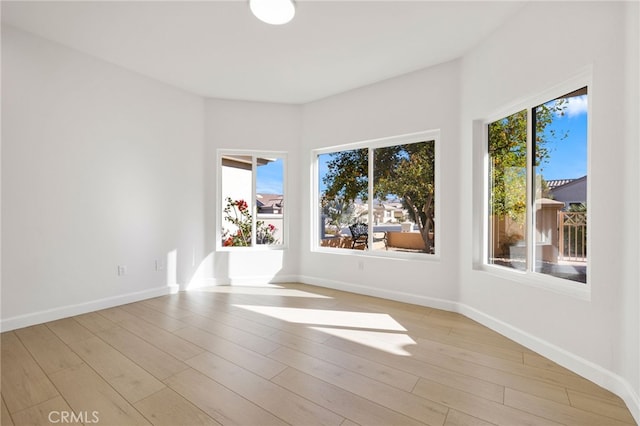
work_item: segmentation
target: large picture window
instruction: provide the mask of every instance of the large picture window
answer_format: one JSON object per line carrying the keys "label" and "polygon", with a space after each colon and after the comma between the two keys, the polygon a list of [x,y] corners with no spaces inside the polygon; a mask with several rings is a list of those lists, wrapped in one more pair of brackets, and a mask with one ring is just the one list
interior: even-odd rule
{"label": "large picture window", "polygon": [[489,123],[487,127],[489,170],[487,263],[527,272],[533,272],[584,283],[587,279],[587,139],[588,99],[587,86],[572,92]]}
{"label": "large picture window", "polygon": [[319,233],[316,244],[320,249],[359,250],[394,256],[410,253],[421,254],[435,254],[437,245],[436,156],[437,132],[427,132],[350,146],[343,149],[316,152],[317,178],[317,220]]}
{"label": "large picture window", "polygon": [[285,237],[285,155],[281,153],[252,153],[233,151],[220,151],[218,156],[219,172],[220,215],[219,226],[220,233],[219,242],[221,247],[280,247],[284,245]]}

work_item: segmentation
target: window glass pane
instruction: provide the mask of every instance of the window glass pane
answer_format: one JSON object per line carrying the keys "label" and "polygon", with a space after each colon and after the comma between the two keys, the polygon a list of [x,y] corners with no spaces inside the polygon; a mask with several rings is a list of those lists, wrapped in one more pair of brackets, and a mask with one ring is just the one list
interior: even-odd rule
{"label": "window glass pane", "polygon": [[284,238],[284,162],[282,158],[257,158],[256,181],[256,202],[257,210],[256,233],[256,244],[269,244],[274,245],[283,244]]}
{"label": "window glass pane", "polygon": [[434,189],[435,147],[434,140],[416,143],[379,148],[373,150],[374,164],[373,239],[373,250],[380,250],[425,253],[434,253],[435,187]]}
{"label": "window glass pane", "polygon": [[587,87],[537,106],[533,111],[535,150],[535,204],[536,212],[534,218],[536,243],[535,258],[535,271],[541,273],[586,283],[587,254],[586,250],[587,198]]}
{"label": "window glass pane", "polygon": [[284,245],[284,195],[284,158],[276,155],[272,157],[230,153],[221,156],[221,244],[225,247],[248,247],[258,245]]}
{"label": "window glass pane", "polygon": [[221,173],[221,179],[222,191],[221,195],[222,217],[222,246],[242,246],[247,247],[252,245],[252,226],[253,218],[252,213],[254,205],[252,201],[253,169],[253,160],[252,156],[236,155],[222,156]]}
{"label": "window glass pane", "polygon": [[364,148],[318,155],[319,210],[319,246],[324,247],[330,247],[348,249],[366,249],[368,245],[368,237],[367,226],[355,226],[359,224],[366,224],[368,220],[368,149]]}
{"label": "window glass pane", "polygon": [[524,110],[489,124],[488,129],[489,173],[489,214],[488,263],[524,270],[527,268],[526,244],[527,236],[526,218],[527,188],[527,111]]}

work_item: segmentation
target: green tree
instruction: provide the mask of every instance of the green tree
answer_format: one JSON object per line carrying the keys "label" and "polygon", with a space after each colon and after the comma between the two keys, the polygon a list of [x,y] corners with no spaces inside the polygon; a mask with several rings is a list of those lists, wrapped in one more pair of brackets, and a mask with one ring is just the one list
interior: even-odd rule
{"label": "green tree", "polygon": [[[389,198],[399,198],[403,200],[403,204],[418,227],[424,242],[426,252],[432,252],[434,247],[434,207],[435,187],[434,183],[435,153],[435,142],[425,142],[385,147],[374,150],[373,197],[383,201]],[[323,202],[339,198],[352,202],[357,199],[368,200],[368,149],[361,149],[331,154],[331,160],[327,163],[328,171],[322,179],[327,188],[323,196]]]}
{"label": "green tree", "polygon": [[358,198],[367,201],[368,197],[368,148],[354,150],[342,151],[337,153],[331,154],[331,158],[327,165],[329,172],[323,176],[323,182],[326,186],[326,190],[323,197],[325,201],[338,200],[352,202]]}
{"label": "green tree", "polygon": [[491,164],[490,170],[491,178],[491,211],[493,215],[502,216],[507,216],[518,222],[523,222],[526,208],[526,173],[527,151],[526,143],[527,139],[527,111],[523,110],[507,117],[489,124],[489,142],[488,147]]}
{"label": "green tree", "polygon": [[[524,222],[526,207],[527,142],[528,125],[527,120],[527,110],[523,110],[502,119],[489,124],[489,135],[488,148],[491,161],[491,197],[490,204],[492,215],[507,216],[520,223]],[[537,173],[541,173],[544,165],[549,159],[551,154],[548,143],[553,140],[561,141],[568,136],[568,132],[559,132],[550,125],[556,115],[564,115],[567,103],[566,98],[561,97],[536,107],[533,111],[535,142],[533,160]],[[546,182],[541,178],[540,185],[542,189],[546,188]]]}

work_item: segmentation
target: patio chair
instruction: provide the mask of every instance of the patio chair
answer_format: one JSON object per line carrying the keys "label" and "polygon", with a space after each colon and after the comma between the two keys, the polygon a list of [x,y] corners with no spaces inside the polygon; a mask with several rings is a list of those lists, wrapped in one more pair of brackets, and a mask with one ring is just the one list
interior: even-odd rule
{"label": "patio chair", "polygon": [[365,248],[368,248],[368,225],[363,223],[356,223],[349,226],[350,231],[352,236],[352,249],[354,249],[358,246],[364,245]]}

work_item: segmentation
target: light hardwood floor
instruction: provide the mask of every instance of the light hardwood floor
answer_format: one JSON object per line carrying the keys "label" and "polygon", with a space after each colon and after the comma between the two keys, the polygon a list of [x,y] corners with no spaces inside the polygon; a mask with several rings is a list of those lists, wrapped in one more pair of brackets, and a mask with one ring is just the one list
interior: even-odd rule
{"label": "light hardwood floor", "polygon": [[77,420],[89,424],[121,426],[143,424],[170,425],[379,425],[588,425],[611,426],[636,424],[622,401],[613,394],[471,320],[454,313],[299,284],[286,284],[257,287],[218,287],[175,294],[8,332],[2,334],[2,425],[70,424],[61,421]]}

